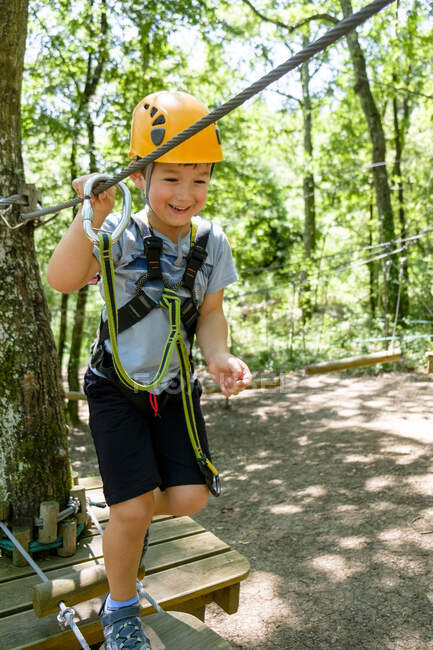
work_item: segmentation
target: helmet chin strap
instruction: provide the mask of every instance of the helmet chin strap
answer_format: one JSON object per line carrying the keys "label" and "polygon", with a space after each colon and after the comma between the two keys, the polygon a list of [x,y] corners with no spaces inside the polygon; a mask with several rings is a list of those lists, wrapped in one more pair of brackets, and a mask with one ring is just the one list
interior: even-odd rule
{"label": "helmet chin strap", "polygon": [[[157,214],[153,209],[149,199],[150,193],[150,186],[151,178],[154,167],[154,163],[152,161],[146,168],[146,187],[144,192],[142,192],[142,196],[144,200],[147,207],[153,212]],[[183,254],[181,242],[182,236],[182,232],[183,226],[180,226],[178,231],[177,242],[177,250],[178,254],[174,264],[177,266],[181,266],[183,261]]]}
{"label": "helmet chin strap", "polygon": [[152,161],[146,168],[146,175],[145,177],[146,181],[146,185],[144,193],[142,193],[142,195],[146,205],[152,210],[153,210],[149,200],[150,190],[150,184],[152,173],[154,168],[154,164]]}

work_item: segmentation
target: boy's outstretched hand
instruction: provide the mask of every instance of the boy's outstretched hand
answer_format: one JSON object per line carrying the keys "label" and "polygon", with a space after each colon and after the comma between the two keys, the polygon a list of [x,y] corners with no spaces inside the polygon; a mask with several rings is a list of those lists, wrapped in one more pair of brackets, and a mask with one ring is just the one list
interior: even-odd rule
{"label": "boy's outstretched hand", "polygon": [[252,376],[248,366],[240,359],[227,352],[221,352],[216,354],[208,364],[209,370],[214,380],[221,388],[223,394],[227,397],[237,394],[251,384]]}

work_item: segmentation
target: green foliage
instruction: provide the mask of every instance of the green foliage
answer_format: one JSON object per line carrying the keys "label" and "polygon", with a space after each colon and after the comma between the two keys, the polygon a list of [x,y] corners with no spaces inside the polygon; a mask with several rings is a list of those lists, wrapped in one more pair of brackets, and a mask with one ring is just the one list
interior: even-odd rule
{"label": "green foliage", "polygon": [[[293,72],[220,122],[226,160],[216,168],[204,215],[220,223],[230,237],[241,282],[227,291],[227,309],[233,350],[247,358],[254,368],[287,369],[300,367],[312,361],[364,353],[388,346],[394,319],[383,320],[386,270],[382,258],[369,265],[353,265],[399,247],[398,240],[387,249],[379,247],[379,224],[373,188],[370,138],[354,85],[353,69],[343,40],[310,63],[313,155],[307,159],[303,152],[302,96],[298,70]],[[333,1],[285,3],[274,0],[259,0],[255,13],[247,3],[229,3],[225,0],[173,2],[150,0],[144,8],[128,0],[106,3],[108,30],[103,43],[99,37],[104,0],[80,0],[72,5],[65,0],[34,0],[31,12],[22,122],[28,178],[43,190],[45,205],[70,197],[71,152],[76,148],[76,168],[84,172],[90,167],[85,117],[89,115],[96,128],[96,160],[99,168],[110,173],[126,166],[130,115],[137,101],[145,94],[163,88],[179,88],[196,94],[212,108],[220,104],[300,48],[307,33],[314,39],[332,25],[328,19],[304,21],[317,14],[341,17]],[[389,7],[357,31],[367,63],[367,72],[386,133],[387,159],[396,234],[410,237],[430,227],[432,204],[431,144],[433,127],[433,76],[430,46],[433,32],[431,4],[425,0],[410,0],[403,5]],[[430,345],[431,324],[417,322],[433,320],[431,255],[432,239],[428,234],[407,244],[409,313],[398,322],[397,335],[403,336],[407,367],[417,367]],[[307,170],[314,174],[317,241],[314,257],[307,261],[304,250],[303,178]],[[37,246],[42,270],[72,215],[64,213],[37,232]],[[102,50],[108,54],[101,85],[88,106],[82,105],[87,65],[94,65]],[[91,289],[85,328],[84,363],[97,323],[101,303],[96,290]],[[315,302],[312,321],[304,324],[299,306],[307,278]],[[46,286],[55,332],[58,325],[59,297]],[[397,114],[402,146],[401,177],[395,165],[396,137],[395,116]],[[399,183],[403,185],[405,224],[399,216]],[[139,195],[134,191],[134,205],[141,208]],[[389,257],[399,269],[399,255]]]}

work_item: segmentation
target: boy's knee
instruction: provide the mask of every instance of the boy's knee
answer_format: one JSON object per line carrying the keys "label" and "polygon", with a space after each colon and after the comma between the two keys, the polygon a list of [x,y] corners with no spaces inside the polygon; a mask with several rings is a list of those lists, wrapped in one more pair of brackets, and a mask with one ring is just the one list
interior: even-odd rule
{"label": "boy's knee", "polygon": [[184,485],[167,489],[167,495],[169,500],[171,513],[176,516],[188,515],[192,515],[198,512],[207,505],[209,497],[209,491],[206,485]]}
{"label": "boy's knee", "polygon": [[123,526],[134,529],[141,533],[141,531],[147,528],[153,515],[154,501],[153,492],[147,492],[147,493],[120,503],[111,506],[110,511],[110,519],[115,521]]}

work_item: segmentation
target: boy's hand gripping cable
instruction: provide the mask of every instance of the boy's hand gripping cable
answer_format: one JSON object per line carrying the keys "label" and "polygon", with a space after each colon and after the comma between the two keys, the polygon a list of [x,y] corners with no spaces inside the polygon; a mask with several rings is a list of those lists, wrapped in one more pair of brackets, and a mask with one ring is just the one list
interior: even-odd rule
{"label": "boy's hand gripping cable", "polygon": [[221,489],[218,471],[203,452],[198,435],[193,406],[190,377],[190,361],[181,330],[181,301],[175,290],[165,287],[161,295],[160,306],[168,310],[170,329],[163,350],[159,367],[153,379],[146,385],[138,383],[128,375],[120,359],[117,343],[118,331],[118,315],[116,302],[113,261],[112,256],[112,243],[118,239],[130,220],[131,202],[128,188],[120,183],[123,196],[122,219],[112,236],[108,233],[100,233],[97,237],[92,230],[93,212],[90,196],[94,184],[101,181],[101,175],[94,175],[86,183],[84,189],[83,222],[86,235],[93,242],[98,242],[110,340],[112,348],[113,365],[117,375],[124,385],[134,391],[148,391],[160,384],[166,373],[175,348],[179,357],[182,397],[185,419],[189,437],[197,462],[212,495],[219,496]]}

